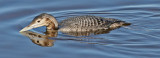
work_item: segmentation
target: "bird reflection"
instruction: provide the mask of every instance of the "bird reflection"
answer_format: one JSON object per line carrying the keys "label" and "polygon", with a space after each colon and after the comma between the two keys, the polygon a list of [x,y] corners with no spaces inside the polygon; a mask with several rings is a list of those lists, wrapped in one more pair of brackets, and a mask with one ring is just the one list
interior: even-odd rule
{"label": "bird reflection", "polygon": [[100,30],[93,30],[95,31],[92,30],[84,32],[70,32],[64,31],[66,32],[63,31],[62,33],[73,36],[83,36],[96,35],[101,34],[108,33],[112,30],[114,29],[110,29],[104,30],[106,29],[102,29]]}
{"label": "bird reflection", "polygon": [[33,43],[43,47],[50,47],[54,45],[54,41],[56,40],[49,39],[47,38],[52,37],[56,37],[57,35],[57,31],[47,31],[46,30],[45,35],[38,33],[30,31],[25,31],[20,33],[23,35],[29,37],[29,38]]}
{"label": "bird reflection", "polygon": [[[53,46],[56,39],[47,39],[49,38],[53,37],[51,38],[57,37],[58,31],[56,30],[45,30],[47,31],[43,33],[45,34],[35,33],[37,32],[27,31],[21,32],[22,35],[29,37],[31,41],[35,44],[40,45],[38,46],[49,47]],[[94,31],[92,30],[84,32],[78,32],[80,31],[76,32],[64,32],[60,31],[64,34],[74,36],[83,36],[96,35],[101,34],[108,33],[113,30],[119,28],[119,27],[110,29],[105,30],[107,29],[95,30]],[[64,40],[62,37],[62,39],[60,38],[56,40]],[[69,41],[71,39],[70,37]],[[64,39],[66,40],[68,39]]]}
{"label": "bird reflection", "polygon": [[[74,32],[68,31],[61,31],[62,33],[73,36],[84,36],[95,35],[108,33],[113,30],[116,29],[120,28],[122,26],[117,26],[119,27],[113,27],[108,29],[104,29],[90,30],[81,32],[81,31]],[[127,25],[123,25],[123,26],[127,26],[131,24],[125,24]]]}

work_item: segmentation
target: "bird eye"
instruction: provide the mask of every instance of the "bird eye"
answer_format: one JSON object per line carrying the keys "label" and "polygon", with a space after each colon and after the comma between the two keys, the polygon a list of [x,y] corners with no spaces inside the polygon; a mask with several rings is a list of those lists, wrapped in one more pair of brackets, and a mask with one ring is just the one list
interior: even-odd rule
{"label": "bird eye", "polygon": [[41,21],[36,21],[39,23]]}
{"label": "bird eye", "polygon": [[39,41],[36,42],[39,43]]}

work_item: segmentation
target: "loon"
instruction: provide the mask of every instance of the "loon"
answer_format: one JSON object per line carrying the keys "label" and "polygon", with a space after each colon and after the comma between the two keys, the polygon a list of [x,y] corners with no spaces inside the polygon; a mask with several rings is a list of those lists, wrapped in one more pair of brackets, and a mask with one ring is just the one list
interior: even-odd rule
{"label": "loon", "polygon": [[43,26],[46,26],[46,30],[59,30],[63,32],[84,32],[88,31],[103,30],[117,28],[123,26],[130,25],[130,23],[127,23],[127,22],[116,19],[110,18],[105,18],[96,16],[88,15],[79,16],[73,17],[68,18],[58,23],[55,17],[50,14],[44,13],[41,14],[35,17],[29,25],[25,27],[21,30],[19,31],[21,32],[29,30],[35,28]]}

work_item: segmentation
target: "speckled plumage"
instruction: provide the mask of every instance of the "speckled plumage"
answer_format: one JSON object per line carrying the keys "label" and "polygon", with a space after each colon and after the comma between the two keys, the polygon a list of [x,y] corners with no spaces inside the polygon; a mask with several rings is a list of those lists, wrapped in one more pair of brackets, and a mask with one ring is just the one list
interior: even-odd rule
{"label": "speckled plumage", "polygon": [[112,24],[117,23],[117,25],[113,25],[114,26],[119,26],[123,25],[118,23],[123,23],[123,24],[126,22],[117,19],[107,18],[100,17],[96,16],[86,15],[87,16],[83,16],[71,17],[65,20],[64,20],[61,22],[59,24],[60,28],[59,26],[60,29],[58,30],[65,32],[69,32],[74,31],[72,32],[77,31],[82,31],[80,32],[85,31],[92,31],[102,29],[108,29],[112,27],[112,25]]}

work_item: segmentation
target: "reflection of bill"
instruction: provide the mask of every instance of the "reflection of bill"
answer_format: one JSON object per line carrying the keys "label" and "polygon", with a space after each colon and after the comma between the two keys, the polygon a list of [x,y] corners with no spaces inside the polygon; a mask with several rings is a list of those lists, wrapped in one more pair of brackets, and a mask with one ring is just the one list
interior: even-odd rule
{"label": "reflection of bill", "polygon": [[57,35],[57,31],[44,32],[47,34],[45,35],[41,34],[29,31],[24,31],[26,32],[21,32],[21,34],[23,34],[25,36],[29,37],[32,42],[40,46],[46,47],[50,47],[54,45],[54,41],[56,40],[47,39],[50,37],[56,37]]}

